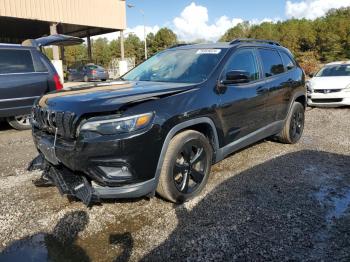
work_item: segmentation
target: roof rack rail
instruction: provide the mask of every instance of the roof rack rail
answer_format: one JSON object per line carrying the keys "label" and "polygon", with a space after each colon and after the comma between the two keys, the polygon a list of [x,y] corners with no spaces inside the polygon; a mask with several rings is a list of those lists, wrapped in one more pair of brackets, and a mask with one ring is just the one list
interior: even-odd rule
{"label": "roof rack rail", "polygon": [[252,39],[248,38],[237,38],[230,42],[230,46],[231,45],[243,42],[248,42],[263,43],[272,45],[281,46],[281,44],[275,41],[271,40]]}
{"label": "roof rack rail", "polygon": [[176,44],[168,48],[171,48],[169,49],[183,46],[189,45],[191,44],[185,43],[179,43],[181,44]]}

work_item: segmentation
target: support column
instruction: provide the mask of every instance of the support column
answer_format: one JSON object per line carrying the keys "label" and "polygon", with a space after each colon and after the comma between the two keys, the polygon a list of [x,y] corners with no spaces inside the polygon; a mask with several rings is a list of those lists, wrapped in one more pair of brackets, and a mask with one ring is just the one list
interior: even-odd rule
{"label": "support column", "polygon": [[[53,58],[52,63],[54,66],[60,78],[62,84],[64,82],[63,65],[59,55],[59,47],[57,46],[52,46],[53,54]],[[54,23],[50,24],[50,34],[53,35],[57,34],[57,23]]]}
{"label": "support column", "polygon": [[65,50],[64,46],[60,46],[60,57],[63,63],[64,65],[66,61],[65,60]]}
{"label": "support column", "polygon": [[120,33],[120,40],[121,56],[121,60],[124,60],[125,58],[124,43],[124,37],[123,30],[121,30]]}
{"label": "support column", "polygon": [[[58,46],[54,46],[52,47],[53,51],[53,60],[59,60],[59,50]],[[57,25],[56,23],[52,23],[51,25],[50,23],[50,34],[53,35],[57,34]]]}
{"label": "support column", "polygon": [[91,45],[91,41],[90,36],[88,31],[87,33],[87,45],[88,59],[91,64],[92,60],[92,52]]}
{"label": "support column", "polygon": [[124,44],[124,39],[123,30],[121,30],[120,33],[120,42],[121,56],[121,60],[119,62],[119,76],[121,76],[125,74],[128,70],[128,65],[126,59],[125,61]]}

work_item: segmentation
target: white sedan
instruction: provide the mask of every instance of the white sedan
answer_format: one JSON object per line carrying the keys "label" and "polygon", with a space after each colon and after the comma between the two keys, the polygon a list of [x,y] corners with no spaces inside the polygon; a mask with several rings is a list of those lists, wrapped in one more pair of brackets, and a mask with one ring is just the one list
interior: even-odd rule
{"label": "white sedan", "polygon": [[330,63],[326,65],[313,77],[306,83],[308,92],[308,106],[326,106],[330,107],[343,106],[350,106],[350,61],[345,62],[338,62]]}

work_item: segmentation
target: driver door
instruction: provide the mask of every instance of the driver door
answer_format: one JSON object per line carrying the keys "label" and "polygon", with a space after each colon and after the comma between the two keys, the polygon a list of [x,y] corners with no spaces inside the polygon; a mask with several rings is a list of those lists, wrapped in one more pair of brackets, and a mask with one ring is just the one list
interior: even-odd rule
{"label": "driver door", "polygon": [[220,116],[226,144],[228,144],[248,135],[257,130],[267,125],[268,121],[265,116],[265,103],[268,97],[269,89],[265,86],[265,82],[261,75],[258,57],[254,48],[242,48],[234,52],[228,61],[221,75],[220,80],[221,84],[224,81],[228,72],[237,71],[244,71],[247,75],[249,79],[246,83],[230,84],[223,85],[220,97],[219,116]]}

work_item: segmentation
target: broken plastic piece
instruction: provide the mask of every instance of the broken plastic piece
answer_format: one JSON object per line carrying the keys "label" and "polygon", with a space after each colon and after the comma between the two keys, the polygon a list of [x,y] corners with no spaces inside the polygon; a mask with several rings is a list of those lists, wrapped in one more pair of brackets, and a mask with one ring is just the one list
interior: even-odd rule
{"label": "broken plastic piece", "polygon": [[38,156],[31,161],[27,169],[28,171],[41,170],[45,170],[46,165],[44,156],[41,154],[38,155]]}

